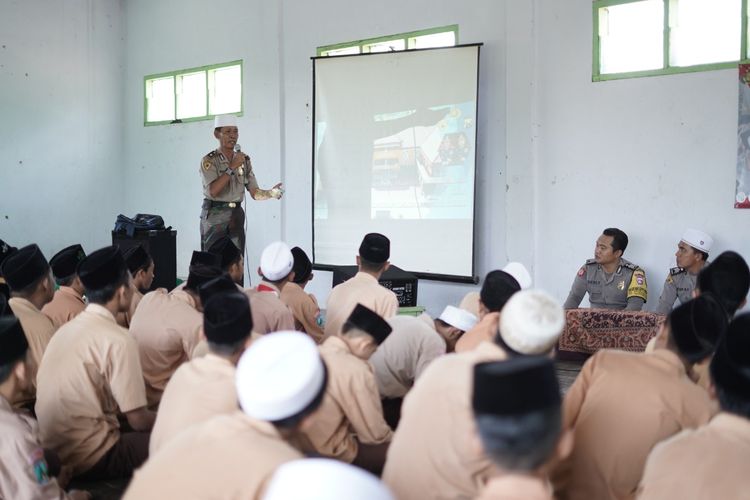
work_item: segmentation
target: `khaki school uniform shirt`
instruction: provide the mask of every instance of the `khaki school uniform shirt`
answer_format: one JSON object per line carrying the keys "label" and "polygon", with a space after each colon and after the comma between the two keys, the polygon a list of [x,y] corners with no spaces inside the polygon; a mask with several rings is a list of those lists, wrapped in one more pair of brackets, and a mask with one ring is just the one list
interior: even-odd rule
{"label": "khaki school uniform shirt", "polygon": [[35,396],[37,383],[36,375],[44,353],[56,329],[51,320],[38,309],[28,300],[18,297],[14,297],[7,301],[13,313],[20,322],[29,345],[29,352],[27,356],[27,367],[32,383],[30,387],[20,395],[13,403],[22,404],[33,401]]}
{"label": "khaki school uniform shirt", "polygon": [[694,430],[687,430],[655,446],[648,458],[639,489],[638,499],[720,499],[725,500],[749,498],[750,492],[750,476],[747,469],[750,458],[750,420],[739,416],[727,413],[720,413],[713,418],[709,424]]}
{"label": "khaki school uniform shirt", "polygon": [[204,316],[195,307],[195,302],[187,292],[181,291],[168,294],[165,289],[159,289],[145,295],[138,306],[137,312],[130,325],[130,333],[137,342],[149,406],[158,405],[165,387],[173,374],[182,363],[188,360],[198,342]]}
{"label": "khaki school uniform shirt", "polygon": [[[118,313],[116,317],[118,324],[126,328],[130,328],[129,327],[138,305],[144,296],[138,289],[133,286],[132,289],[133,292],[130,306],[127,312]],[[161,289],[164,290],[166,293],[166,289]]]}
{"label": "khaki school uniform shirt", "polygon": [[64,499],[68,498],[64,491],[58,485],[56,479],[48,476],[47,464],[44,457],[44,452],[38,439],[37,422],[30,417],[15,412],[8,401],[0,396],[0,457],[0,498],[9,499]]}
{"label": "khaki school uniform shirt", "polygon": [[395,293],[380,285],[372,275],[359,271],[355,276],[333,288],[327,300],[325,329],[324,327],[325,337],[339,334],[342,326],[358,303],[362,304],[375,312],[385,319],[395,316],[398,311],[398,300]]}
{"label": "khaki school uniform shirt", "polygon": [[281,465],[304,457],[287,443],[270,423],[255,420],[238,411],[230,415],[219,415],[178,436],[154,455],[135,473],[134,478],[124,496],[125,500],[172,499],[260,499],[265,488],[274,471]]}
{"label": "khaki school uniform shirt", "polygon": [[43,446],[54,449],[64,464],[73,466],[74,474],[82,473],[94,465],[120,438],[118,413],[126,413],[146,406],[146,397],[137,345],[125,329],[116,324],[114,316],[105,308],[97,304],[89,304],[83,312],[59,329],[50,343],[39,371],[36,410]]}
{"label": "khaki school uniform shirt", "polygon": [[85,309],[86,305],[82,296],[71,287],[61,286],[55,293],[52,301],[43,306],[41,310],[52,322],[55,328],[58,328],[73,318]]}
{"label": "khaki school uniform shirt", "polygon": [[599,351],[585,363],[579,375],[565,397],[563,407],[564,428],[573,428],[575,441],[572,455],[556,469],[553,478],[559,498],[584,499],[632,498],[639,483],[647,456],[654,445],[686,428],[695,428],[708,422],[715,410],[706,391],[691,380],[678,356],[666,349],[658,349],[649,354],[609,350]]}
{"label": "khaki school uniform shirt", "polygon": [[150,437],[149,452],[152,456],[172,439],[188,428],[208,420],[215,415],[231,413],[238,409],[238,403],[235,382],[235,367],[229,360],[208,352],[205,356],[193,360],[180,366],[169,381],[162,396],[156,420]]}
{"label": "khaki school uniform shirt", "polygon": [[471,406],[474,365],[480,362],[506,359],[506,353],[495,344],[483,342],[475,350],[459,354],[448,354],[434,361],[427,369],[404,399],[400,422],[388,451],[383,476],[383,480],[399,500],[446,499],[470,499],[476,497],[484,486],[492,472],[492,464],[474,443],[472,437],[477,433]]}
{"label": "khaki school uniform shirt", "polygon": [[322,342],[323,336],[323,328],[317,323],[320,316],[320,309],[314,295],[306,293],[302,287],[296,283],[288,282],[281,291],[280,300],[286,304],[293,314],[295,322],[295,329],[306,333],[318,343]]}
{"label": "khaki school uniform shirt", "polygon": [[498,329],[501,312],[491,312],[484,315],[480,321],[470,330],[464,333],[458,340],[455,347],[455,352],[460,353],[474,350],[477,346],[483,342],[493,343],[498,333]]}
{"label": "khaki school uniform shirt", "polygon": [[295,320],[291,311],[279,297],[280,293],[276,286],[265,281],[261,281],[257,288],[243,290],[249,298],[251,308],[251,312],[253,320],[253,331],[260,334],[264,334],[281,331],[295,330]]}
{"label": "khaki school uniform shirt", "polygon": [[491,479],[476,500],[553,500],[553,494],[551,484],[547,481],[540,478],[524,475],[518,475],[511,474]]}
{"label": "khaki school uniform shirt", "polygon": [[338,337],[329,337],[319,348],[321,356],[328,370],[328,383],[323,401],[305,435],[316,451],[322,455],[350,463],[354,460],[358,452],[359,444],[381,444],[390,441],[393,432],[384,420],[381,402],[376,383],[369,364],[353,355],[344,341]]}
{"label": "khaki school uniform shirt", "polygon": [[369,361],[373,368],[379,392],[382,398],[401,398],[406,394],[431,362],[445,353],[447,347],[444,339],[435,329],[433,319],[425,313],[418,317],[402,316],[391,317],[388,321],[393,330],[378,348]]}

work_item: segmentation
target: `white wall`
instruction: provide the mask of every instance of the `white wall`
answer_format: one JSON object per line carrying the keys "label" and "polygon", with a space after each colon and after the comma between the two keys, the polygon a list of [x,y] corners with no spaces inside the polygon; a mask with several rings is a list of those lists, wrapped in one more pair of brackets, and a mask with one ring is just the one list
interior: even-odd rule
{"label": "white wall", "polygon": [[0,238],[16,246],[37,242],[48,258],[65,246],[79,241],[88,252],[111,242],[110,232],[122,200],[122,53],[123,47],[122,6],[120,0],[67,0],[63,2],[32,0],[17,2],[2,0],[0,6],[0,147]]}
{"label": "white wall", "polygon": [[625,257],[645,268],[650,283],[648,307],[654,308],[669,268],[674,266],[674,250],[685,227],[703,228],[716,238],[713,256],[728,248],[747,255],[750,242],[747,223],[750,211],[733,209],[735,178],[738,85],[736,70],[729,70],[591,83],[591,51],[592,29],[590,0],[565,1],[538,0],[536,14],[537,45],[538,133],[536,144],[538,235],[536,242],[536,281],[564,301],[577,269],[593,254],[594,242],[604,227],[621,227],[631,238]]}

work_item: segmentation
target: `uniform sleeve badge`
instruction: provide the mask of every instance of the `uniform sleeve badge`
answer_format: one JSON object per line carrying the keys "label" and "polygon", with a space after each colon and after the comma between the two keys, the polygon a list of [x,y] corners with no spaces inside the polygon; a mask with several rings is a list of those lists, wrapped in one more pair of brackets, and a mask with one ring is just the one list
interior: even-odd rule
{"label": "uniform sleeve badge", "polygon": [[205,171],[207,171],[211,168],[212,164],[209,160],[204,160],[203,164],[202,166]]}
{"label": "uniform sleeve badge", "polygon": [[586,272],[584,267],[581,267],[578,272],[577,275],[579,277],[584,277],[585,273]]}

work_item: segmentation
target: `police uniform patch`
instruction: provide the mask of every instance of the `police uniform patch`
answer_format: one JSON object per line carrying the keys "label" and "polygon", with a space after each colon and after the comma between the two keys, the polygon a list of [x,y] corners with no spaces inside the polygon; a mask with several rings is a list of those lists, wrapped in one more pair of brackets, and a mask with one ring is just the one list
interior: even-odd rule
{"label": "police uniform patch", "polygon": [[670,275],[677,275],[685,272],[685,269],[681,267],[674,267],[670,269]]}
{"label": "police uniform patch", "polygon": [[618,283],[617,288],[620,290],[624,290],[625,286],[624,280]]}
{"label": "police uniform patch", "polygon": [[644,302],[647,301],[647,283],[645,273],[642,269],[638,268],[633,272],[630,283],[628,287],[627,296],[628,299],[635,297],[641,298]]}
{"label": "police uniform patch", "polygon": [[582,266],[577,274],[579,277],[583,277],[585,274],[585,268],[583,267]]}
{"label": "police uniform patch", "polygon": [[210,161],[206,160],[203,163],[203,169],[207,171],[210,167],[211,169],[212,164]]}

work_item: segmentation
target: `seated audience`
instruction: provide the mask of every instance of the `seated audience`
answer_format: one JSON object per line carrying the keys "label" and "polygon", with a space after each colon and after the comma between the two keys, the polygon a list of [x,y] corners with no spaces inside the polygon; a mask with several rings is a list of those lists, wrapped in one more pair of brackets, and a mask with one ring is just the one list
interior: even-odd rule
{"label": "seated audience", "polygon": [[324,335],[321,318],[321,312],[316,299],[314,295],[305,292],[306,285],[313,279],[312,264],[304,251],[300,247],[295,247],[291,249],[294,260],[293,268],[294,278],[287,283],[281,291],[280,299],[287,305],[294,317],[296,330],[305,332],[319,344],[322,340]]}
{"label": "seated audience", "polygon": [[77,275],[76,270],[79,263],[86,255],[81,245],[75,244],[60,251],[50,259],[50,265],[54,278],[59,288],[54,294],[52,301],[44,305],[41,310],[52,322],[56,329],[70,320],[85,309],[86,303],[83,298],[84,288]]}
{"label": "seated audience", "polygon": [[262,279],[260,283],[253,289],[244,290],[249,297],[253,318],[254,331],[260,334],[265,334],[279,331],[295,329],[295,320],[291,311],[281,299],[280,295],[289,283],[294,278],[293,265],[294,260],[290,248],[284,243],[279,241],[269,245],[262,251],[258,272]]}

